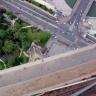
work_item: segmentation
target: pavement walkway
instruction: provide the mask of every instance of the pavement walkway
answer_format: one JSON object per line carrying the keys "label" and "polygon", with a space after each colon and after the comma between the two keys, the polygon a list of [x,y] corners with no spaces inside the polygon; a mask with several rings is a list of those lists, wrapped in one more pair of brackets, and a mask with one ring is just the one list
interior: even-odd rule
{"label": "pavement walkway", "polygon": [[28,80],[42,76],[55,72],[59,70],[61,70],[71,67],[87,62],[91,60],[92,60],[96,59],[96,44],[94,45],[93,45],[79,49],[68,52],[58,55],[49,57],[44,59],[43,63],[42,60],[37,61],[33,63],[31,63],[33,62],[22,65],[11,68],[1,71],[0,72],[0,87],[9,86],[7,85],[13,84],[24,81]]}

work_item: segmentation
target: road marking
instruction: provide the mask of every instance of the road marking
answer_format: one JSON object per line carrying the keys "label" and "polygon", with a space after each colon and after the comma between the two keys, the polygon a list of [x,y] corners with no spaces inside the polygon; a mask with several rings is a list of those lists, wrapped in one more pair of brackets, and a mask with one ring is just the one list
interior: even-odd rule
{"label": "road marking", "polygon": [[[32,12],[33,11],[34,12],[33,15],[35,13],[39,15],[41,16],[39,17],[38,15],[39,19],[41,17],[45,17],[45,18],[55,22],[55,21],[47,17],[46,17],[43,15],[37,12],[32,9],[32,10],[25,6],[16,2],[14,0],[10,0],[16,4],[21,5],[19,6],[23,6],[24,9],[24,7]],[[16,5],[15,4],[15,6],[16,6]]]}
{"label": "road marking", "polygon": [[57,26],[45,21],[35,16],[34,15],[27,12],[21,9],[16,6],[15,6],[8,2],[4,0],[3,1],[12,6],[24,12],[25,13],[29,14],[29,15],[34,17],[50,25],[54,27],[59,28]]}

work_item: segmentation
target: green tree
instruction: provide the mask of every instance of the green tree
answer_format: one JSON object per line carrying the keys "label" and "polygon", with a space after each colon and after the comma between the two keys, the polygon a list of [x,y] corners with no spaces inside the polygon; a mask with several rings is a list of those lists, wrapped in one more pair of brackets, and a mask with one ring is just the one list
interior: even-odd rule
{"label": "green tree", "polygon": [[42,5],[42,7],[44,10],[48,10],[48,8],[44,5]]}
{"label": "green tree", "polygon": [[15,19],[16,17],[17,16],[13,15],[13,13],[9,11],[6,12],[6,13],[9,17],[11,19]]}
{"label": "green tree", "polygon": [[27,51],[29,48],[31,44],[30,41],[24,41],[22,44],[22,49],[23,51]]}
{"label": "green tree", "polygon": [[14,32],[14,37],[18,39],[19,39],[20,33],[21,32],[16,32],[15,34]]}
{"label": "green tree", "polygon": [[3,45],[2,46],[3,43],[1,39],[0,41],[0,56],[1,56],[3,49],[2,51],[2,47]]}
{"label": "green tree", "polygon": [[6,24],[0,24],[0,28],[4,30],[6,30],[8,27],[8,25]]}
{"label": "green tree", "polygon": [[22,21],[19,17],[16,21],[16,23],[21,24],[22,22]]}
{"label": "green tree", "polygon": [[20,33],[19,38],[20,41],[22,42],[27,40],[27,36],[26,33]]}
{"label": "green tree", "polygon": [[0,14],[2,14],[6,12],[6,9],[2,8],[0,8]]}
{"label": "green tree", "polygon": [[0,60],[0,70],[3,70],[4,69],[4,65]]}
{"label": "green tree", "polygon": [[18,57],[17,56],[14,56],[10,57],[10,58],[8,62],[8,64],[10,67],[20,65],[20,61]]}
{"label": "green tree", "polygon": [[0,30],[0,37],[1,39],[5,37],[6,35],[6,31],[4,30]]}
{"label": "green tree", "polygon": [[18,23],[16,23],[15,22],[14,27],[19,30],[21,27],[22,26]]}
{"label": "green tree", "polygon": [[13,52],[14,44],[11,40],[6,40],[4,43],[3,49],[5,53],[12,53]]}
{"label": "green tree", "polygon": [[14,44],[14,53],[15,55],[19,55],[20,49],[20,48],[19,44],[15,43],[17,44]]}
{"label": "green tree", "polygon": [[3,22],[4,18],[4,17],[1,13],[0,15],[0,23]]}

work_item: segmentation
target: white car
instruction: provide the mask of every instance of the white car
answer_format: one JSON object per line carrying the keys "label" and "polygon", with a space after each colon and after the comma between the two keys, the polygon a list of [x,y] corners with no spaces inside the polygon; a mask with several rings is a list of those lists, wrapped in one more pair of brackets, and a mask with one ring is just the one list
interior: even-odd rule
{"label": "white car", "polygon": [[57,37],[58,36],[55,36],[55,40]]}
{"label": "white car", "polygon": [[74,35],[74,33],[71,34]]}
{"label": "white car", "polygon": [[57,20],[56,22],[58,22]]}

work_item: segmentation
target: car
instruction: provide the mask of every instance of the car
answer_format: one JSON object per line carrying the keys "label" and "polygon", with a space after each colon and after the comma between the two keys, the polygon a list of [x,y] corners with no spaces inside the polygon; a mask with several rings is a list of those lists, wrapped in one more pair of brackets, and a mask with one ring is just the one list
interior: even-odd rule
{"label": "car", "polygon": [[61,32],[64,33],[64,31]]}
{"label": "car", "polygon": [[82,15],[81,13],[80,16]]}
{"label": "car", "polygon": [[74,33],[71,34],[74,35]]}
{"label": "car", "polygon": [[54,37],[57,38],[57,36]]}

